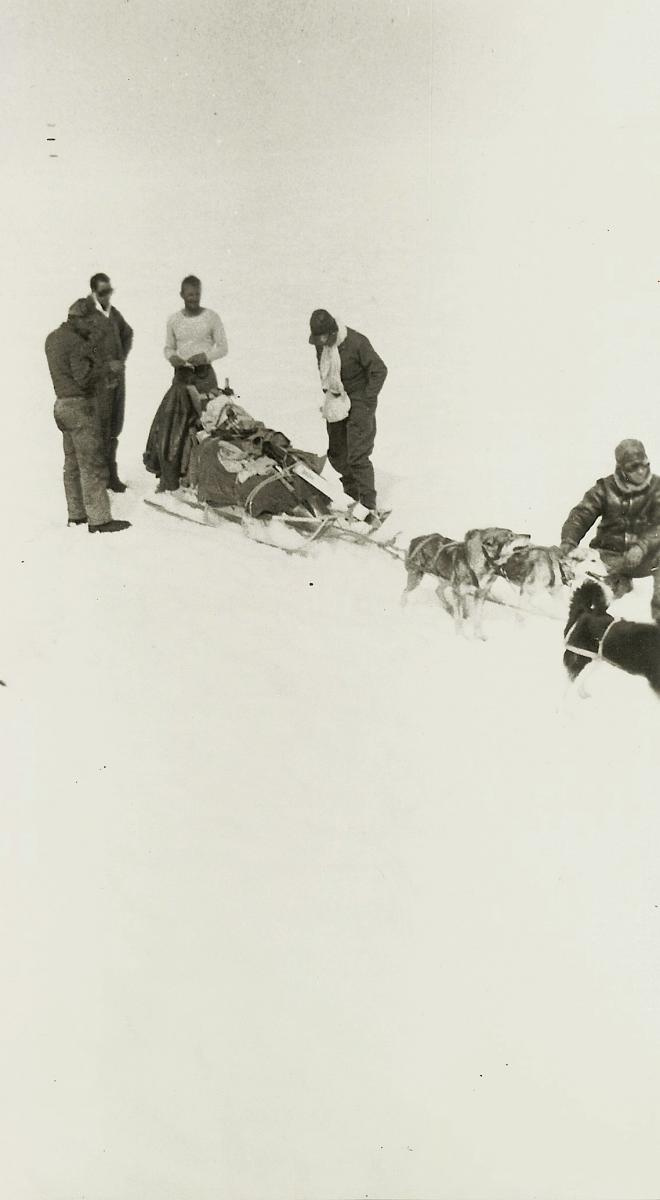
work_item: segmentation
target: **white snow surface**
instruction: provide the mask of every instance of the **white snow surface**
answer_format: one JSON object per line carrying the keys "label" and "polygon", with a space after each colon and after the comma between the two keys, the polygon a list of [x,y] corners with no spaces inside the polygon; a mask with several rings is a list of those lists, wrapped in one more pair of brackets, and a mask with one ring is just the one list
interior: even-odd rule
{"label": "white snow surface", "polygon": [[[0,1200],[654,1200],[658,1197],[660,912],[657,702],[644,683],[604,667],[593,676],[591,701],[564,696],[560,623],[492,608],[485,645],[457,639],[427,580],[402,611],[403,566],[379,551],[326,543],[304,561],[246,540],[238,528],[200,529],[143,505],[155,485],[140,464],[149,423],[171,375],[162,354],[166,317],[179,306],[179,280],[194,271],[227,328],[231,355],[219,364],[251,411],[311,450],[324,450],[316,362],[307,340],[309,312],[322,305],[370,338],[390,369],[378,408],[377,483],[401,537],[497,524],[555,543],[568,510],[610,465],[620,438],[641,437],[658,471],[660,14],[648,0],[385,3],[199,0],[195,7],[144,0],[112,6],[7,0],[2,214],[4,393],[0,407],[3,621],[0,644],[2,992]],[[60,449],[42,343],[99,269],[112,275],[116,304],[135,329],[119,464],[131,487],[113,508],[135,524],[112,538],[66,528]],[[616,610],[648,619],[648,580]]]}
{"label": "white snow surface", "polygon": [[[591,701],[565,700],[560,623],[532,616],[521,629],[510,610],[489,606],[485,645],[456,637],[427,579],[402,610],[403,566],[376,549],[324,542],[305,560],[250,541],[232,524],[214,530],[180,522],[141,503],[155,486],[140,468],[136,428],[126,496],[113,500],[114,512],[135,522],[130,531],[109,538],[66,526],[54,460],[50,505],[19,508],[6,554],[5,579],[12,603],[2,651],[3,762],[10,765],[3,824],[4,1012],[11,1034],[2,1075],[14,1081],[5,1119],[7,1194],[16,1197],[206,1200],[215,1197],[650,1195],[644,1148],[657,1142],[658,832],[657,795],[652,789],[659,709],[646,685],[603,666],[593,678]],[[412,480],[381,474],[381,492],[404,536],[429,530],[429,516]],[[619,610],[649,615],[645,584]]]}

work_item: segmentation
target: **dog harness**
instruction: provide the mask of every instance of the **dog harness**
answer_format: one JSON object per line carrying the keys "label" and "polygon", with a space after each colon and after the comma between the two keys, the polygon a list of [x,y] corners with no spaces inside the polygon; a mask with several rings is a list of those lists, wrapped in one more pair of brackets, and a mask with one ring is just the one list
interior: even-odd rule
{"label": "dog harness", "polygon": [[583,614],[582,613],[567,633],[564,639],[564,645],[565,651],[593,660],[603,659],[603,647],[605,640],[613,625],[620,621],[620,617],[613,618],[604,631],[598,643],[597,651],[591,651],[570,645],[570,639],[574,632]]}
{"label": "dog harness", "polygon": [[[441,545],[433,558],[428,573],[434,573],[442,554],[446,551],[453,550],[464,545],[464,542],[450,541]],[[422,542],[417,546],[410,557],[412,561],[423,552],[426,547],[437,535],[431,534],[424,538]],[[484,556],[489,566],[495,574],[506,575],[501,567],[491,558],[482,544]],[[480,585],[479,580],[473,568],[466,560],[465,564],[469,572],[473,586],[478,589]]]}
{"label": "dog harness", "polygon": [[[437,551],[433,559],[431,566],[432,572],[437,565],[441,555],[444,551],[458,547],[461,543],[455,541],[451,541],[442,544]],[[422,542],[416,547],[411,556],[413,560],[422,553],[426,546],[438,535],[434,534],[430,534],[422,540]]]}

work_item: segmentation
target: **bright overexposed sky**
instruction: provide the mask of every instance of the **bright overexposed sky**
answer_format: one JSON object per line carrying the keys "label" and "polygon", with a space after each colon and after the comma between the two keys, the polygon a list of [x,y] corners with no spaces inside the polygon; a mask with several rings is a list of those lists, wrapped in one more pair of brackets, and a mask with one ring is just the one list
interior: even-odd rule
{"label": "bright overexposed sky", "polygon": [[[159,359],[165,318],[177,306],[180,278],[190,271],[203,277],[205,302],[219,310],[228,327],[234,365],[243,380],[274,378],[273,360],[282,360],[285,376],[302,378],[313,357],[306,344],[308,313],[320,304],[343,311],[348,321],[368,330],[385,354],[390,330],[423,342],[417,316],[427,310],[430,232],[428,140],[432,13],[427,5],[322,6],[314,3],[200,3],[194,7],[137,2],[103,7],[63,5],[15,9],[12,22],[15,51],[13,89],[22,100],[9,144],[22,182],[11,200],[23,255],[42,276],[40,318],[52,324],[95,268],[112,272],[117,302],[136,325],[136,365],[167,378]],[[54,132],[58,159],[49,159],[46,137]]]}
{"label": "bright overexposed sky", "polygon": [[203,277],[205,302],[222,313],[231,345],[226,370],[249,406],[270,419],[317,408],[317,380],[306,336],[309,311],[323,305],[369,336],[391,369],[381,403],[377,467],[426,475],[436,522],[453,529],[477,519],[525,522],[535,535],[556,536],[564,511],[610,462],[612,446],[622,435],[642,436],[655,456],[656,398],[660,381],[659,160],[658,153],[660,16],[654,3],[584,0],[568,7],[537,0],[334,3],[258,0],[242,5],[202,1],[193,8],[147,0],[80,6],[59,1],[8,5],[6,88],[10,121],[5,134],[4,258],[17,272],[3,298],[12,345],[19,341],[24,385],[41,392],[50,422],[50,399],[41,343],[96,268],[112,274],[117,304],[135,327],[125,442],[138,460],[151,416],[169,380],[161,349],[165,319],[178,305],[179,279],[191,270]]}

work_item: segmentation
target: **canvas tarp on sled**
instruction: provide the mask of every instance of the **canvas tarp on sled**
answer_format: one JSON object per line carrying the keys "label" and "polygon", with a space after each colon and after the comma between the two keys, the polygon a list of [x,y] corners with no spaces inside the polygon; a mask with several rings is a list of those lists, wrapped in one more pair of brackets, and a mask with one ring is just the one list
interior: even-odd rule
{"label": "canvas tarp on sled", "polygon": [[167,405],[161,404],[151,429],[144,459],[147,469],[160,476],[159,491],[175,491],[181,486],[194,488],[200,502],[223,506],[241,506],[252,516],[292,514],[303,508],[318,514],[327,511],[328,503],[322,484],[313,486],[314,474],[322,470],[325,458],[294,448],[286,435],[268,427],[237,404],[231,390],[204,397],[191,386],[170,395]]}

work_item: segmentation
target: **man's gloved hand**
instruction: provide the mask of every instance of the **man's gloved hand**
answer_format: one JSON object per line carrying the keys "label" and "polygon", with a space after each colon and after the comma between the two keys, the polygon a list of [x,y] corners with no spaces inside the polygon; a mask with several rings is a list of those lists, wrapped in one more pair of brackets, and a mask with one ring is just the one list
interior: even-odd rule
{"label": "man's gloved hand", "polygon": [[624,560],[627,567],[634,568],[638,567],[641,563],[644,557],[644,549],[638,544],[634,544],[625,551],[624,556]]}
{"label": "man's gloved hand", "polygon": [[200,366],[208,364],[208,360],[206,354],[201,352],[190,357],[188,361],[189,365],[194,366]]}
{"label": "man's gloved hand", "polygon": [[110,370],[113,374],[119,374],[124,368],[124,361],[115,359],[108,362],[108,366]]}
{"label": "man's gloved hand", "polygon": [[172,366],[176,368],[185,366],[186,362],[181,357],[176,354],[172,354],[170,358],[170,362]]}

